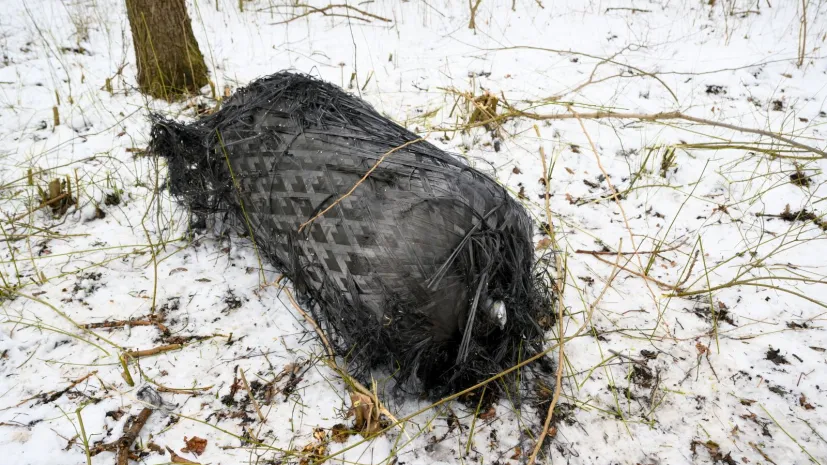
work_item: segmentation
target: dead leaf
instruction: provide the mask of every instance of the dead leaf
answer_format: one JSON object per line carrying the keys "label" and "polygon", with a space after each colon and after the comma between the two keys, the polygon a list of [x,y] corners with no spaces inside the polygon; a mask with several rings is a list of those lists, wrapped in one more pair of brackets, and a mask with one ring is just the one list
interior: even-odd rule
{"label": "dead leaf", "polygon": [[335,425],[331,429],[331,440],[337,443],[342,443],[346,442],[348,438],[353,432],[347,428],[346,425],[340,423]]}
{"label": "dead leaf", "polygon": [[803,394],[800,395],[799,402],[800,406],[804,408],[806,410],[812,410],[816,408],[811,404],[807,402],[807,397]]}
{"label": "dead leaf", "polygon": [[207,445],[208,441],[205,439],[195,436],[188,440],[185,435],[184,440],[186,447],[181,449],[181,452],[186,453],[192,452],[197,456],[202,455]]}
{"label": "dead leaf", "polygon": [[180,272],[184,272],[188,271],[188,269],[183,267],[178,267],[180,268],[176,268],[170,271],[169,275],[172,276],[172,275]]}
{"label": "dead leaf", "polygon": [[323,442],[319,443],[313,443],[311,442],[305,446],[301,451],[302,457],[299,462],[300,465],[312,465],[321,463],[323,458],[328,455],[328,449],[326,443]]}
{"label": "dead leaf", "polygon": [[536,246],[536,250],[543,250],[548,249],[551,245],[551,239],[549,238],[543,238],[538,241]]}
{"label": "dead leaf", "polygon": [[698,351],[699,355],[703,355],[709,351],[708,347],[703,344],[697,341],[696,346],[696,350]]}
{"label": "dead leaf", "polygon": [[354,429],[360,432],[363,436],[375,434],[381,429],[379,422],[379,412],[375,406],[372,398],[366,395],[359,393],[350,394],[352,405],[348,415],[355,415],[354,425]]}
{"label": "dead leaf", "polygon": [[515,166],[512,170],[512,173],[516,175],[522,173],[520,169],[519,168]]}
{"label": "dead leaf", "polygon": [[572,175],[576,174],[575,173],[575,171],[567,167],[564,167],[567,172]]}
{"label": "dead leaf", "polygon": [[166,450],[170,453],[171,458],[170,459],[170,463],[175,463],[193,465],[201,465],[200,463],[191,461],[182,457],[178,456],[171,448],[167,447],[166,446]]}
{"label": "dead leaf", "polygon": [[327,434],[324,428],[315,428],[313,433],[313,437],[319,442],[323,442],[327,437]]}
{"label": "dead leaf", "polygon": [[496,408],[492,405],[487,411],[480,413],[479,418],[483,420],[489,420],[493,419],[496,415]]}
{"label": "dead leaf", "polygon": [[512,460],[519,460],[522,454],[522,452],[520,446],[516,446],[514,449],[514,453],[511,457]]}
{"label": "dead leaf", "polygon": [[565,196],[566,200],[571,204],[575,204],[576,202],[571,195],[572,194],[566,193]]}
{"label": "dead leaf", "polygon": [[147,443],[147,448],[161,455],[165,455],[166,451],[158,445],[152,442]]}

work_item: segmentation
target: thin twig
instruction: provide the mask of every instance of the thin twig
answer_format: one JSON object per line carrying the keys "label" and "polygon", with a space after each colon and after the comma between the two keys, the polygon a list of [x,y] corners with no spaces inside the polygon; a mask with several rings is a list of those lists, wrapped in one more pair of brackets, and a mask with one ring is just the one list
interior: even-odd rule
{"label": "thin twig", "polygon": [[[588,314],[583,323],[571,338],[564,338],[561,332],[559,346],[561,346],[560,357],[557,374],[557,383],[552,401],[549,408],[544,425],[543,431],[539,437],[529,460],[528,465],[533,465],[537,454],[543,443],[547,434],[554,408],[559,398],[561,381],[563,358],[563,354],[562,347],[567,340],[570,340],[577,336],[586,328],[592,317],[594,310],[609,288],[619,272],[619,267],[620,255],[617,255],[615,265],[601,292],[595,300],[590,304]],[[560,305],[560,319],[559,324],[562,329],[562,316],[563,304],[561,300]],[[622,238],[618,247],[618,249],[622,248]]]}
{"label": "thin twig", "polygon": [[0,410],[1,411],[13,408],[18,407],[32,400],[41,399],[42,403],[47,403],[52,402],[90,377],[97,374],[97,369],[71,382],[70,385],[65,388],[58,391],[52,391],[48,393],[42,393],[25,399],[13,406],[1,409]]}
{"label": "thin twig", "polygon": [[[620,264],[619,268],[629,273],[644,279],[644,280],[653,282],[660,287],[665,290],[676,290],[677,287],[658,280],[644,274],[628,268]],[[590,254],[595,258],[607,264],[611,265],[613,263],[595,254]]]}
{"label": "thin twig", "polygon": [[347,18],[370,22],[368,19],[363,18],[356,16],[352,16],[348,14],[334,13],[329,13],[327,12],[335,8],[343,8],[347,10],[354,11],[365,16],[385,22],[392,22],[392,20],[368,12],[346,4],[333,4],[320,8],[318,8],[305,4],[290,5],[295,8],[303,7],[308,9],[308,11],[284,21],[272,23],[274,25],[286,24],[314,13],[319,13],[325,16],[347,17]]}
{"label": "thin twig", "polygon": [[253,393],[247,381],[243,370],[239,370],[241,377],[243,383],[253,406],[262,423],[266,423],[266,418],[262,413],[259,407],[257,402],[254,397]]}
{"label": "thin twig", "polygon": [[155,355],[165,352],[170,351],[181,349],[184,346],[181,344],[170,344],[161,346],[150,349],[141,350],[133,351],[127,351],[126,354],[129,358],[137,359],[138,358]]}
{"label": "thin twig", "polygon": [[474,0],[468,0],[470,9],[470,18],[468,28],[474,30],[476,29],[476,25],[475,21],[476,15],[477,10],[482,0],[476,0],[476,3],[474,3]]}
{"label": "thin twig", "polygon": [[54,198],[49,200],[42,203],[38,206],[31,210],[17,216],[7,221],[9,224],[13,224],[23,218],[24,218],[45,207],[53,204],[68,197],[70,193],[64,193],[59,195]]}
{"label": "thin twig", "polygon": [[337,199],[337,200],[310,219],[300,225],[297,232],[301,232],[306,226],[325,214],[331,209],[353,193],[375,170],[384,160],[386,158],[393,153],[409,146],[415,143],[420,142],[426,139],[427,135],[417,139],[409,141],[384,153],[364,175],[361,179],[354,184],[348,192]]}

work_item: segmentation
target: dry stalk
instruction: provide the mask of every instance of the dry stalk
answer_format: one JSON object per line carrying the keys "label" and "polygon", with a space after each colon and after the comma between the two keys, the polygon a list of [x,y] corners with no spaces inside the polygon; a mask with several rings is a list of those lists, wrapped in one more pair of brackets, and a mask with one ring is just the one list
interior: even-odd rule
{"label": "dry stalk", "polygon": [[80,326],[85,329],[110,329],[128,326],[155,326],[164,333],[168,333],[169,329],[164,325],[158,322],[151,321],[147,319],[138,319],[134,320],[116,320],[92,323],[84,324]]}
{"label": "dry stalk", "polygon": [[183,348],[183,344],[169,344],[167,345],[161,346],[150,349],[141,350],[133,351],[127,351],[125,355],[129,358],[136,359],[143,357],[151,356],[159,354],[164,352],[176,350]]}
{"label": "dry stalk", "polygon": [[[585,127],[581,117],[571,106],[567,107],[577,120],[586,138],[595,157],[596,162],[608,185],[612,194],[613,199],[621,213],[626,228],[628,232],[633,250],[637,250],[638,246],[636,245],[633,232],[628,220],[628,217],[620,200],[618,193],[610,179],[609,175],[603,167],[599,154],[594,143]],[[657,305],[657,296],[649,284],[648,280],[644,280],[653,300]],[[638,265],[641,270],[645,269],[640,255],[634,255],[638,262]]]}
{"label": "dry stalk", "polygon": [[800,21],[799,41],[798,48],[798,56],[797,67],[801,67],[804,63],[806,52],[807,21],[806,12],[807,14],[807,0],[802,0],[802,9]]}
{"label": "dry stalk", "polygon": [[347,371],[338,365],[335,360],[335,354],[329,341],[321,329],[313,318],[299,306],[292,294],[289,290],[283,289],[293,306],[313,328],[322,341],[328,356],[326,360],[327,365],[333,369],[345,382],[349,386],[356,392],[369,397],[374,400],[374,404],[377,408],[379,412],[387,417],[404,432],[404,427],[400,421],[380,402],[377,395],[358,381],[350,376]]}
{"label": "dry stalk", "polygon": [[[665,290],[676,290],[679,288],[675,285],[671,285],[636,271],[628,268],[620,264],[620,269],[634,275],[639,277],[647,281],[651,281],[661,288]],[[595,254],[591,254],[595,258],[603,262],[608,264],[612,264],[611,262]]]}
{"label": "dry stalk", "polygon": [[178,394],[195,395],[208,390],[214,386],[212,385],[204,387],[188,388],[172,388],[157,384],[156,384],[158,392],[165,392],[174,394]]}
{"label": "dry stalk", "polygon": [[13,224],[21,219],[26,217],[41,209],[51,205],[64,199],[69,197],[70,193],[64,193],[60,195],[42,203],[33,209],[17,216],[7,221],[9,224]]}
{"label": "dry stalk", "polygon": [[476,0],[475,4],[473,0],[468,0],[470,9],[470,18],[468,28],[475,30],[476,26],[475,19],[477,10],[482,0]]}
{"label": "dry stalk", "polygon": [[266,423],[266,418],[262,413],[257,402],[254,397],[253,393],[246,379],[245,375],[244,370],[239,370],[241,377],[243,383],[253,406],[262,423]]}
{"label": "dry stalk", "polygon": [[[558,323],[558,334],[559,340],[558,361],[555,388],[542,431],[536,443],[528,462],[528,465],[533,465],[547,435],[555,407],[559,399],[562,386],[562,377],[564,364],[565,346],[563,321],[564,311],[562,288],[557,285]],[[550,182],[545,151],[541,142],[539,152],[541,157],[543,172],[543,178],[545,187],[544,202],[546,217],[549,230],[549,236],[553,238],[552,218],[550,207]],[[559,274],[560,272],[565,280],[565,271],[560,258],[557,254],[556,259]],[[539,140],[540,138],[540,132],[538,127],[534,124],[534,130]],[[553,243],[557,241],[552,238]]]}

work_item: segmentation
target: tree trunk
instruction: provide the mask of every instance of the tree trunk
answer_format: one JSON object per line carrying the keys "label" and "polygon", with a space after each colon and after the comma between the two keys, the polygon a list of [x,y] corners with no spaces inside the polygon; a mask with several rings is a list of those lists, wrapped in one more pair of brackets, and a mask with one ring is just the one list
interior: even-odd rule
{"label": "tree trunk", "polygon": [[138,71],[138,85],[142,92],[157,98],[172,100],[184,94],[196,91],[207,83],[207,68],[192,31],[191,23],[186,11],[185,0],[126,0],[127,13],[132,33]]}

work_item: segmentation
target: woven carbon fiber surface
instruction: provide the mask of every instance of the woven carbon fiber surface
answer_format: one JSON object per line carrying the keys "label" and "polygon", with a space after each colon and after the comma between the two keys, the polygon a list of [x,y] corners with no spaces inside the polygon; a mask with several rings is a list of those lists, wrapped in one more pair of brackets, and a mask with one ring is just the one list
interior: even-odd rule
{"label": "woven carbon fiber surface", "polygon": [[[281,73],[256,81],[230,98],[219,112],[187,126],[158,118],[153,129],[152,151],[169,159],[171,189],[199,215],[227,211],[242,230],[250,228],[259,251],[288,276],[341,355],[353,361],[358,372],[380,365],[399,372],[399,379],[416,379],[430,392],[453,390],[500,371],[541,348],[543,332],[535,321],[547,310],[549,295],[533,274],[532,224],[526,212],[493,180],[427,142],[417,141],[391,153],[350,195],[343,198],[385,154],[419,137],[385,118],[363,102],[328,84],[300,74]],[[502,329],[481,304],[495,299],[506,303],[508,321]],[[334,203],[333,207],[300,230],[300,226]]]}

